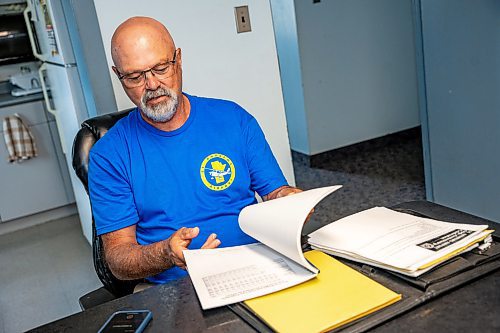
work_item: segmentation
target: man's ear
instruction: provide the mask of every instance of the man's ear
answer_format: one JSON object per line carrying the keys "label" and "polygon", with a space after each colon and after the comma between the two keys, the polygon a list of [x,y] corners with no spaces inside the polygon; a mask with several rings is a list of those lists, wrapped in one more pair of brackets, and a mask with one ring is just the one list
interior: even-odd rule
{"label": "man's ear", "polygon": [[178,48],[177,61],[180,67],[182,68],[182,55],[181,48]]}

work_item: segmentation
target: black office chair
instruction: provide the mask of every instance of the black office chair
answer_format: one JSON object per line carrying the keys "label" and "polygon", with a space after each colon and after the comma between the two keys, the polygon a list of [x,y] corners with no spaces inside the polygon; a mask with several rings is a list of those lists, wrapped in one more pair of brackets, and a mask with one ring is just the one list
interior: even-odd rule
{"label": "black office chair", "polygon": [[[81,308],[84,310],[122,296],[132,293],[134,288],[141,280],[132,280],[128,281],[120,280],[113,275],[107,264],[104,256],[102,240],[100,236],[97,237],[94,219],[92,215],[92,242],[94,267],[98,277],[104,286],[83,296],[79,300]],[[89,152],[93,145],[120,119],[129,114],[133,109],[125,110],[91,118],[83,122],[79,131],[76,136],[73,144],[72,159],[73,168],[88,194],[88,172]]]}

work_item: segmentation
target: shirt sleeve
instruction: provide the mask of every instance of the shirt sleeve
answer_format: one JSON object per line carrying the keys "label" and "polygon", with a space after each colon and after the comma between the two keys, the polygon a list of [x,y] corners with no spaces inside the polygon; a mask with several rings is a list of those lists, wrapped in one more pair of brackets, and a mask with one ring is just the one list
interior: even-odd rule
{"label": "shirt sleeve", "polygon": [[262,196],[266,195],[278,188],[288,184],[274,156],[262,130],[255,118],[249,115],[250,117],[246,123],[245,133],[246,145],[246,157],[250,174],[252,189]]}
{"label": "shirt sleeve", "polygon": [[125,228],[138,222],[138,215],[130,185],[127,179],[125,169],[121,167],[116,153],[111,150],[109,154],[105,154],[97,153],[92,149],[90,153],[88,183],[89,181],[89,192],[92,210],[95,222],[97,234],[99,235]]}

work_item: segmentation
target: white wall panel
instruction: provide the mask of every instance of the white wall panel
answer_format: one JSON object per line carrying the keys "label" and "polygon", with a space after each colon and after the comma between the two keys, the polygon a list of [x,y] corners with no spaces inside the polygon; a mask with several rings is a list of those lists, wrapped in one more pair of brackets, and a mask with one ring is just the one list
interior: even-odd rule
{"label": "white wall panel", "polygon": [[[295,0],[295,6],[305,108],[308,127],[309,151],[311,155],[319,153],[417,126],[420,124],[419,120],[412,7],[412,0],[334,0],[322,1],[315,4],[311,1]],[[292,132],[291,137],[297,134]]]}

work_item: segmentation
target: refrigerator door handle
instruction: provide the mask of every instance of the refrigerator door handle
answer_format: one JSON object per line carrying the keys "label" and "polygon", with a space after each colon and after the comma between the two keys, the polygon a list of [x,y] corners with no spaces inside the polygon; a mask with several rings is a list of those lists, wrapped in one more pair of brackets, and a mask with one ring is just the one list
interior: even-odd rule
{"label": "refrigerator door handle", "polygon": [[43,55],[39,53],[36,46],[37,44],[35,40],[35,35],[32,29],[32,26],[30,20],[29,13],[33,14],[29,6],[27,6],[23,13],[26,25],[29,38],[33,54],[37,59],[44,60]]}
{"label": "refrigerator door handle", "polygon": [[48,94],[48,92],[47,85],[45,81],[45,77],[43,73],[46,69],[46,63],[44,63],[39,67],[39,71],[38,69],[44,99],[47,111],[52,114],[55,118],[56,123],[58,130],[60,134],[59,136],[61,141],[62,149],[63,153],[66,154],[66,148],[65,141],[64,137],[60,123],[59,116],[58,118],[57,110],[52,108]]}
{"label": "refrigerator door handle", "polygon": [[46,71],[46,65],[44,62],[39,68],[38,70],[42,89],[43,94],[47,110],[49,112],[52,114],[56,117],[57,117],[57,110],[52,108],[50,104],[50,100],[49,99],[47,85],[45,81],[45,76],[43,75],[43,71]]}

